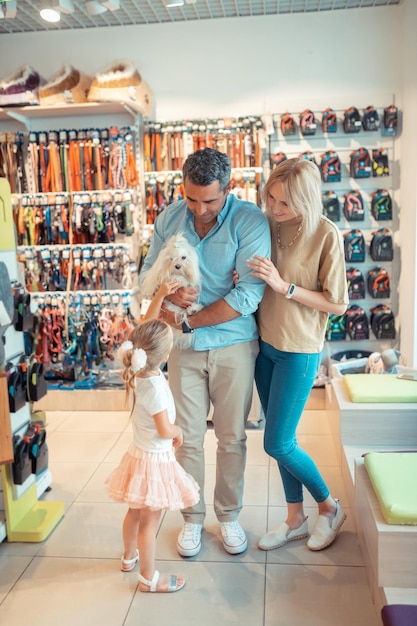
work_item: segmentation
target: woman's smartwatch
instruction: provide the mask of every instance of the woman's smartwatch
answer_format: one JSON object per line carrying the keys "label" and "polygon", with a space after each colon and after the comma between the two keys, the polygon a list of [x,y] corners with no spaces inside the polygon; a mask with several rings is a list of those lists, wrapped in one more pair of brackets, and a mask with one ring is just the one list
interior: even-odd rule
{"label": "woman's smartwatch", "polygon": [[182,322],[182,332],[185,333],[193,333],[194,331],[188,324],[188,320],[186,317]]}
{"label": "woman's smartwatch", "polygon": [[286,295],[285,296],[286,299],[291,299],[293,296],[296,289],[296,285],[292,283],[291,283],[288,290]]}

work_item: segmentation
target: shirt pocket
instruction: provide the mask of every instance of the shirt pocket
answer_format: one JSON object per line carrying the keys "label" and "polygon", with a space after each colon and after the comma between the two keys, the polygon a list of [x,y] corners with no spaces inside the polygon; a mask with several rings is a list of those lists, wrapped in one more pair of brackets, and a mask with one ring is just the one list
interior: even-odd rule
{"label": "shirt pocket", "polygon": [[225,276],[230,273],[230,278],[232,278],[232,273],[235,268],[236,262],[236,246],[231,243],[212,242],[207,241],[203,251],[204,265],[212,276],[215,275],[224,280]]}

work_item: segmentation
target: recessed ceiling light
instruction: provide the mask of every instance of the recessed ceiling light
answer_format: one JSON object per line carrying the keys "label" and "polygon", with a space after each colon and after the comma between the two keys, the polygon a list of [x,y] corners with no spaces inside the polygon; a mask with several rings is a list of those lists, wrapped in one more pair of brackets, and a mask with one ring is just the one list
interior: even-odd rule
{"label": "recessed ceiling light", "polygon": [[164,6],[167,8],[179,7],[184,5],[184,0],[163,0]]}
{"label": "recessed ceiling light", "polygon": [[48,22],[55,23],[60,21],[60,13],[53,5],[52,0],[41,0],[41,4],[40,15],[42,19]]}
{"label": "recessed ceiling light", "polygon": [[74,5],[73,0],[41,0],[41,7],[40,14],[43,19],[50,22],[56,22],[60,20],[61,13],[68,14],[73,13],[74,9]]}

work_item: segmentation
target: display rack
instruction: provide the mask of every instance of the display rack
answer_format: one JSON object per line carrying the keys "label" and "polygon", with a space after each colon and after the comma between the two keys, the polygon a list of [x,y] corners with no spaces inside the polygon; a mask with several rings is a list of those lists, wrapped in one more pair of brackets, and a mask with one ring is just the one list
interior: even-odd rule
{"label": "display rack", "polygon": [[[382,303],[390,307],[396,316],[399,310],[398,291],[400,264],[400,252],[396,239],[396,234],[399,228],[399,206],[397,200],[400,176],[400,168],[396,150],[396,137],[400,128],[395,129],[395,133],[383,135],[384,108],[392,104],[387,102],[375,106],[379,119],[379,126],[377,130],[365,130],[360,122],[358,132],[346,133],[343,127],[344,113],[352,103],[348,103],[346,110],[338,109],[334,111],[337,122],[337,132],[324,131],[322,124],[323,112],[313,112],[315,127],[312,134],[304,135],[301,129],[300,116],[303,112],[289,111],[295,123],[295,131],[293,135],[285,135],[281,127],[282,113],[269,116],[269,121],[264,119],[269,135],[270,161],[265,169],[266,177],[281,153],[289,158],[302,156],[314,160],[319,168],[324,154],[329,151],[333,151],[339,156],[341,180],[322,182],[322,192],[333,190],[340,202],[340,217],[335,222],[343,235],[354,229],[359,229],[364,235],[366,250],[364,261],[357,263],[346,260],[346,268],[356,266],[362,273],[365,280],[365,298],[350,301],[350,305],[357,305],[363,308],[369,319],[371,308]],[[322,360],[328,367],[335,353],[350,351],[359,352],[370,352],[379,351],[399,345],[398,327],[396,323],[396,337],[391,339],[377,339],[370,329],[369,339],[354,340],[348,337],[334,341],[326,341]],[[352,178],[350,168],[351,153],[362,147],[366,148],[371,156],[374,149],[382,149],[388,157],[389,174],[375,177],[371,169],[369,177]],[[393,261],[374,261],[370,255],[370,244],[373,233],[382,228],[388,229],[392,235],[394,246]],[[381,299],[371,297],[366,284],[368,272],[377,266],[383,266],[388,272],[390,279],[390,297]],[[386,189],[392,198],[392,220],[376,220],[371,211],[371,194],[379,189]],[[364,212],[363,219],[359,221],[347,219],[343,212],[344,194],[356,190],[361,194],[364,204]],[[361,119],[364,111],[359,111]]]}
{"label": "display rack", "polygon": [[[39,475],[32,474],[20,485],[14,483],[11,463],[6,463],[1,465],[1,491],[3,507],[0,513],[0,539],[2,540],[7,536],[8,541],[37,542],[43,541],[50,533],[61,519],[64,513],[64,502],[44,501],[38,499],[50,485],[52,479],[51,474],[47,468]],[[0,227],[2,233],[0,241],[0,259],[6,264],[11,281],[18,281],[18,269],[16,259],[15,234],[11,203],[10,187],[8,181],[0,178],[0,194],[1,204]],[[26,402],[18,411],[11,413],[7,411],[10,423],[10,432],[12,436],[23,437],[27,430],[31,420],[30,402]],[[7,328],[5,335],[6,360],[15,362],[24,352],[23,333],[16,331],[13,325]],[[7,388],[4,377],[0,382],[6,387],[5,398],[8,398]],[[1,512],[4,511],[4,516],[1,520]],[[7,410],[3,406],[3,413]],[[2,397],[4,391],[2,386]]]}
{"label": "display rack", "polygon": [[[45,289],[28,285],[33,301],[41,307],[51,302],[66,313],[67,344],[72,340],[68,328],[68,308],[76,299],[88,308],[88,312],[95,315],[97,310],[96,303],[106,307],[106,313],[128,307],[130,296],[134,293],[136,281],[134,274],[137,270],[138,256],[142,243],[144,182],[142,153],[143,133],[141,112],[128,104],[122,103],[89,103],[73,105],[15,107],[0,110],[0,132],[6,133],[23,129],[26,143],[28,134],[55,131],[59,133],[60,129],[95,129],[125,127],[134,134],[134,156],[139,182],[124,188],[115,184],[114,188],[65,191],[46,194],[42,192],[35,193],[29,188],[12,195],[14,205],[24,204],[24,210],[54,201],[57,195],[68,216],[75,216],[75,211],[84,206],[105,201],[103,194],[109,197],[113,206],[126,204],[126,223],[129,216],[129,231],[122,235],[120,228],[114,241],[110,243],[82,243],[70,241],[61,241],[56,245],[27,245],[27,240],[18,248],[18,255],[25,265],[38,262],[44,254],[62,260],[62,254],[71,259],[70,269],[79,276],[76,254],[80,255],[85,268],[90,258],[101,268],[96,274],[102,279],[85,281],[81,285],[73,272],[65,281],[57,282]],[[121,281],[120,275],[115,281],[116,272],[106,274],[108,281],[104,282],[101,267],[115,258],[116,254],[124,259],[119,263],[127,269]],[[105,358],[109,357],[109,364],[114,355],[105,353]],[[29,167],[25,161],[24,167]]]}
{"label": "display rack", "polygon": [[206,147],[216,149],[228,155],[232,166],[232,191],[237,197],[260,205],[260,188],[262,180],[262,163],[264,154],[267,147],[265,130],[260,116],[248,116],[240,118],[228,118],[189,120],[162,123],[150,121],[144,125],[144,155],[146,198],[146,221],[149,230],[158,214],[169,204],[183,198],[184,194],[182,175],[182,166],[188,155],[194,151]]}

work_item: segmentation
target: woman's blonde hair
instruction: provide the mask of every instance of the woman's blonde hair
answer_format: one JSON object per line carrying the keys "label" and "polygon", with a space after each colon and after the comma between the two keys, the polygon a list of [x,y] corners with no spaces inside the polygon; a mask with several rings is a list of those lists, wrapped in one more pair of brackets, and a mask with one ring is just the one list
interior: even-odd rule
{"label": "woman's blonde hair", "polygon": [[[123,352],[122,361],[124,367],[122,373],[122,377],[125,383],[126,389],[126,400],[132,393],[133,397],[133,401],[132,412],[135,405],[135,382],[136,372],[138,371],[142,374],[146,374],[159,367],[168,356],[172,346],[173,338],[173,333],[171,327],[165,322],[158,319],[152,319],[143,322],[132,330],[128,338],[133,347]],[[135,370],[132,366],[132,358],[136,349],[142,349],[146,354],[146,364],[139,370]]]}
{"label": "woman's blonde hair", "polygon": [[310,237],[317,229],[322,212],[321,183],[321,179],[319,169],[316,164],[309,160],[301,158],[291,158],[280,163],[271,173],[262,190],[262,200],[268,207],[268,201],[269,191],[272,185],[277,182],[283,183],[286,191],[288,208],[296,216],[302,216],[303,228],[302,236],[306,238]]}

